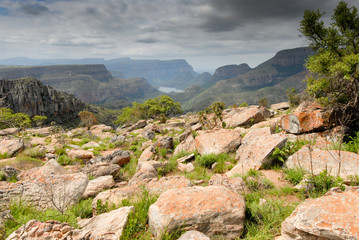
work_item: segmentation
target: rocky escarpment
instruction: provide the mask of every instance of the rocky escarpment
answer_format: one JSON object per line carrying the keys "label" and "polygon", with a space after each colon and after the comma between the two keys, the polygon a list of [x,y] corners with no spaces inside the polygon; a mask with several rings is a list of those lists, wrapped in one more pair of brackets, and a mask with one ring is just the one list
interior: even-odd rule
{"label": "rocky escarpment", "polygon": [[55,119],[59,121],[67,120],[77,116],[78,112],[82,110],[85,106],[83,102],[71,95],[63,92],[59,92],[48,86],[43,85],[40,81],[34,78],[21,78],[23,79],[7,80],[0,80],[0,107],[6,107],[11,109],[15,112],[22,112],[31,116],[38,115],[42,115],[46,116],[50,119]]}
{"label": "rocky escarpment", "polygon": [[46,84],[50,84],[58,82],[59,80],[64,81],[69,81],[75,76],[80,76],[84,77],[84,75],[90,76],[98,81],[105,82],[112,78],[113,78],[111,74],[104,65],[100,64],[88,64],[86,65],[67,65],[45,66],[19,67],[0,68],[0,78],[7,79],[16,79],[26,77],[33,77],[38,78],[42,80],[46,80]]}
{"label": "rocky escarpment", "polygon": [[243,63],[244,64],[236,65],[228,65],[217,68],[213,75],[212,79],[220,80],[232,78],[245,73],[251,70],[251,69],[247,64]]}
{"label": "rocky escarpment", "polygon": [[15,79],[23,77],[33,77],[39,79],[44,84],[49,85],[54,88],[54,89],[72,94],[87,103],[93,104],[114,103],[116,104],[116,101],[125,101],[126,103],[117,104],[122,106],[114,106],[115,107],[121,107],[133,101],[138,101],[160,95],[158,91],[148,84],[146,80],[142,78],[134,79],[121,79],[113,78],[111,74],[103,64],[89,64],[85,65],[67,65],[45,66],[0,68],[0,79]]}

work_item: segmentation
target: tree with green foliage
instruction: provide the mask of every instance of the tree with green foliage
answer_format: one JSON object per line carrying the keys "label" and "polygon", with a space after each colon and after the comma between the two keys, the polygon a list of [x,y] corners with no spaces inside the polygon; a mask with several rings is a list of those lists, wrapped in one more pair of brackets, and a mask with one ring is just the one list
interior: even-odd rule
{"label": "tree with green foliage", "polygon": [[347,3],[340,1],[331,17],[331,23],[326,27],[322,18],[324,13],[318,10],[309,10],[305,11],[304,16],[300,24],[300,32],[309,40],[310,46],[316,51],[315,55],[311,56],[307,62],[306,66],[312,75],[307,78],[307,92],[315,99],[330,109],[333,113],[336,122],[348,125],[359,119],[359,15],[356,7],[348,7]]}
{"label": "tree with green foliage", "polygon": [[47,118],[48,117],[44,116],[35,115],[32,119],[32,120],[35,125],[35,126],[39,127],[42,126],[43,122],[47,120]]}
{"label": "tree with green foliage", "polygon": [[161,122],[165,122],[167,117],[178,114],[182,113],[181,106],[180,102],[174,102],[169,96],[163,95],[152,99],[148,99],[147,101],[142,104],[136,103],[131,103],[134,105],[131,107],[127,107],[121,110],[121,114],[120,114],[115,122],[117,124],[129,124],[137,121],[141,119],[147,119],[151,118],[160,120]]}
{"label": "tree with green foliage", "polygon": [[11,109],[7,108],[0,108],[0,129],[3,129],[11,127],[18,127],[23,128],[30,127],[32,122],[30,116],[24,113],[14,113]]}
{"label": "tree with green foliage", "polygon": [[210,129],[217,127],[218,123],[218,121],[220,121],[223,128],[225,128],[226,124],[223,120],[223,116],[222,116],[224,108],[226,107],[224,103],[218,101],[213,103],[203,111],[200,111],[198,114],[199,120],[201,124]]}

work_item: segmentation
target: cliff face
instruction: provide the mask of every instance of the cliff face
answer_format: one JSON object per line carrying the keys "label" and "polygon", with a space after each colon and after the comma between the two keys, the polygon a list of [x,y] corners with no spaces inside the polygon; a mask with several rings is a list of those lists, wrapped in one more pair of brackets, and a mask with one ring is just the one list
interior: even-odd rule
{"label": "cliff face", "polygon": [[112,60],[106,63],[106,65],[111,72],[115,73],[119,72],[126,78],[136,78],[141,77],[146,79],[154,86],[167,86],[166,82],[171,80],[183,74],[190,73],[194,73],[193,69],[186,61],[181,59],[175,60],[143,60],[121,59],[116,60]]}
{"label": "cliff face", "polygon": [[0,78],[9,79],[14,79],[22,77],[33,77],[39,79],[43,84],[52,86],[54,89],[72,94],[87,103],[94,104],[100,104],[111,101],[124,100],[130,102],[140,99],[143,99],[148,96],[151,97],[159,95],[159,91],[158,91],[147,83],[145,79],[114,79],[111,74],[104,65],[98,64],[90,64],[88,65],[69,65],[57,66],[25,67],[0,68]]}
{"label": "cliff face", "polygon": [[82,110],[86,105],[80,100],[69,94],[57,91],[48,86],[43,85],[40,81],[34,78],[21,78],[23,79],[7,80],[0,80],[0,107],[6,107],[11,109],[15,112],[22,112],[31,116],[38,115],[47,116],[51,121],[51,119],[63,121],[69,120],[77,116],[78,112]]}
{"label": "cliff face", "polygon": [[70,81],[74,76],[83,75],[90,76],[98,81],[105,82],[112,78],[111,73],[107,70],[105,66],[101,64],[89,64],[87,65],[71,65],[49,66],[20,67],[2,68],[0,70],[0,78],[7,79],[14,79],[26,77],[32,77],[46,79],[49,84],[60,81]]}
{"label": "cliff face", "polygon": [[232,78],[245,73],[251,70],[251,68],[246,64],[241,64],[239,65],[228,65],[217,68],[213,75],[212,79],[220,80]]}

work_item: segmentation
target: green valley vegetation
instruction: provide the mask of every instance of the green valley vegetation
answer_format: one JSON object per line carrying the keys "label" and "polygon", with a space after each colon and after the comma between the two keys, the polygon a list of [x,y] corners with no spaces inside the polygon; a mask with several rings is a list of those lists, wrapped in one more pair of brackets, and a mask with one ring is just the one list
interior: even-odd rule
{"label": "green valley vegetation", "polygon": [[137,103],[133,103],[133,107],[127,107],[122,109],[121,113],[118,117],[116,123],[121,125],[126,124],[133,123],[141,119],[149,119],[149,118],[161,120],[161,122],[165,122],[167,117],[171,115],[174,115],[182,113],[181,104],[172,100],[169,96],[163,95],[152,99],[148,99],[147,101],[142,104]]}
{"label": "green valley vegetation", "polygon": [[346,2],[341,1],[337,6],[332,15],[330,26],[326,27],[322,18],[324,13],[318,10],[306,10],[300,25],[300,31],[309,41],[311,46],[316,52],[315,56],[310,57],[306,65],[311,74],[307,81],[308,85],[307,90],[310,95],[333,111],[336,121],[341,124],[348,125],[359,118],[359,15],[356,7],[349,7]]}
{"label": "green valley vegetation", "polygon": [[13,127],[22,128],[31,127],[32,125],[37,126],[41,126],[42,124],[47,118],[46,116],[39,116],[37,115],[31,118],[30,116],[24,113],[14,113],[11,109],[7,108],[0,108],[0,129],[3,129]]}

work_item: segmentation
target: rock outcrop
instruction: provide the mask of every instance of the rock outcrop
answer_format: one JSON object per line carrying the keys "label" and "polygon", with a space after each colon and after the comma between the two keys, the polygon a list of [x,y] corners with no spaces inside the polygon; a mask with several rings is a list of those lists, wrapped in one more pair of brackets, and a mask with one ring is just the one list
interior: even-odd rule
{"label": "rock outcrop", "polygon": [[244,174],[251,169],[259,170],[263,166],[271,163],[273,159],[270,158],[271,153],[273,152],[276,147],[279,148],[283,147],[287,140],[286,135],[276,134],[271,134],[270,127],[262,128],[254,129],[250,130],[245,136],[242,141],[242,145],[238,149],[236,153],[236,159],[238,162],[236,166],[225,174],[228,176],[233,176],[236,174]]}
{"label": "rock outcrop", "polygon": [[241,143],[241,131],[234,129],[215,129],[211,130],[203,130],[197,131],[195,138],[191,135],[188,136],[186,140],[178,145],[173,153],[176,154],[182,151],[191,152],[197,150],[201,155],[206,154],[212,154],[210,153],[217,154],[224,153],[235,152]]}
{"label": "rock outcrop", "polygon": [[196,230],[201,232],[210,237],[216,235],[223,235],[227,239],[233,239],[240,236],[244,227],[245,207],[244,198],[240,195],[222,186],[211,186],[207,187],[194,187],[169,190],[162,194],[154,204],[150,206],[148,215],[149,217],[149,227],[158,240],[166,232],[173,232],[179,229]]}
{"label": "rock outcrop", "polygon": [[7,208],[9,203],[12,201],[19,201],[20,199],[24,203],[30,204],[38,208],[46,209],[47,208],[51,208],[63,210],[80,200],[88,184],[88,178],[84,173],[67,174],[65,169],[58,164],[56,160],[52,159],[42,167],[29,170],[18,175],[19,181],[15,183],[0,182],[0,209]]}
{"label": "rock outcrop", "polygon": [[15,112],[22,112],[31,116],[38,115],[47,116],[49,120],[60,121],[70,120],[77,117],[78,112],[82,110],[85,106],[83,102],[71,95],[63,92],[59,92],[48,86],[43,85],[40,81],[33,78],[22,78],[24,79],[6,80],[0,80],[0,107],[7,107],[11,109]]}
{"label": "rock outcrop", "polygon": [[359,226],[358,222],[359,204],[359,187],[350,187],[347,191],[343,192],[337,188],[331,190],[322,197],[315,199],[308,199],[298,206],[294,212],[282,224],[282,234],[278,240],[311,239],[315,240],[324,239],[359,239]]}
{"label": "rock outcrop", "polygon": [[285,164],[287,168],[294,168],[296,167],[301,168],[308,172],[313,171],[314,174],[318,174],[325,170],[332,176],[339,176],[345,179],[351,175],[353,176],[358,175],[359,163],[359,155],[351,152],[344,151],[332,150],[322,150],[314,146],[303,146],[300,150],[289,157]]}

